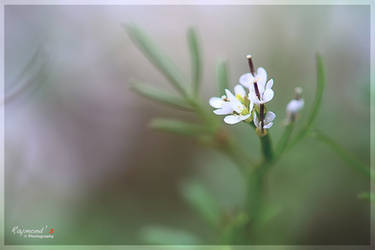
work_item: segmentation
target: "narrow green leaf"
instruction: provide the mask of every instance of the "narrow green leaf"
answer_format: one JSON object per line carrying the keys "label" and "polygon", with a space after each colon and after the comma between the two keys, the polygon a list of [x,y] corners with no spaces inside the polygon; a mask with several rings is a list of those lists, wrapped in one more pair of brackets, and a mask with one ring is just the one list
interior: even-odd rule
{"label": "narrow green leaf", "polygon": [[188,96],[184,88],[184,78],[182,73],[166,54],[159,49],[154,43],[151,38],[136,25],[130,24],[132,25],[124,25],[124,27],[130,37],[134,42],[142,51],[144,54],[155,66],[170,82],[176,90],[184,96]]}
{"label": "narrow green leaf", "polygon": [[151,120],[150,126],[151,128],[162,131],[174,133],[182,135],[192,136],[196,136],[204,134],[209,132],[206,128],[198,124],[189,123],[178,120],[170,119],[158,118]]}
{"label": "narrow green leaf", "polygon": [[314,137],[316,139],[324,143],[328,146],[342,159],[347,163],[347,165],[356,170],[360,172],[366,176],[370,176],[370,170],[369,166],[368,166],[358,159],[350,152],[345,149],[340,145],[337,143],[330,137],[324,133],[318,130],[314,130],[314,132],[309,134]]}
{"label": "narrow green leaf", "polygon": [[131,85],[131,89],[140,95],[153,100],[164,104],[171,105],[184,110],[188,110],[191,111],[192,109],[190,105],[186,103],[186,101],[182,98],[175,96],[174,96],[159,89],[151,86],[150,84],[146,84],[138,82],[132,82]]}
{"label": "narrow green leaf", "polygon": [[220,221],[220,209],[218,203],[214,199],[203,186],[195,182],[191,182],[182,186],[182,194],[186,200],[200,215],[204,219],[209,223],[215,227],[219,225]]}
{"label": "narrow green leaf", "polygon": [[219,61],[216,68],[217,79],[219,95],[221,95],[225,94],[225,89],[229,88],[229,72],[228,65],[227,61]]}
{"label": "narrow green leaf", "polygon": [[321,57],[318,53],[316,57],[317,67],[317,84],[315,96],[314,101],[312,106],[312,110],[307,120],[306,124],[297,134],[290,144],[288,148],[290,148],[294,146],[303,138],[307,135],[313,124],[316,119],[317,116],[321,106],[322,100],[325,84],[325,75],[323,62]]}
{"label": "narrow green leaf", "polygon": [[197,236],[189,232],[173,228],[162,226],[145,226],[140,231],[140,236],[145,242],[149,244],[164,245],[199,245],[200,241]]}
{"label": "narrow green leaf", "polygon": [[200,53],[200,49],[198,37],[196,30],[192,28],[190,28],[187,35],[188,39],[189,46],[191,58],[192,74],[193,88],[193,92],[196,97],[198,95],[199,87],[201,80],[201,73],[202,75],[201,68],[202,66]]}

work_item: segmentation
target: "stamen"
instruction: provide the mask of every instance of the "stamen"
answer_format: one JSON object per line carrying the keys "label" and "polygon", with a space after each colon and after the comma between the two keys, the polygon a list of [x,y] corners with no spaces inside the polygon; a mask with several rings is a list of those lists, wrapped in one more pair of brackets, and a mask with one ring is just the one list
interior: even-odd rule
{"label": "stamen", "polygon": [[262,134],[264,131],[264,104],[260,104],[260,113],[261,129]]}
{"label": "stamen", "polygon": [[251,55],[247,55],[248,62],[250,70],[250,72],[255,78],[255,70],[254,65],[252,60],[252,56]]}

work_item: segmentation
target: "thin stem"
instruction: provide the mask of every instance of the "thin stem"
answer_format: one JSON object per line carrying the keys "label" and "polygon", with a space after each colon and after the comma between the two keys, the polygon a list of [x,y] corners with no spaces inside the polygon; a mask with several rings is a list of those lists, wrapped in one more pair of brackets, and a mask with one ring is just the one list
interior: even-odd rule
{"label": "thin stem", "polygon": [[273,152],[271,140],[269,134],[267,134],[263,136],[258,137],[260,138],[262,152],[264,160],[264,161],[268,163],[272,162],[273,158],[274,158],[274,154]]}

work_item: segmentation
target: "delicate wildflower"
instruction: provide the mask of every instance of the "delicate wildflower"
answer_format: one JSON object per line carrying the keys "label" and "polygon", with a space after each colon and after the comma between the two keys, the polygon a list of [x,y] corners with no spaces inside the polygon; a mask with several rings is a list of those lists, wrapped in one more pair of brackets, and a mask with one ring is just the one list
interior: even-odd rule
{"label": "delicate wildflower", "polygon": [[209,102],[212,107],[217,108],[213,112],[218,115],[227,115],[223,120],[228,124],[235,124],[250,118],[254,104],[250,102],[247,98],[246,92],[244,88],[240,85],[236,85],[234,89],[235,96],[227,89],[225,91],[226,95],[224,95],[220,98],[218,97],[214,97],[210,98]]}
{"label": "delicate wildflower", "polygon": [[288,123],[294,121],[298,112],[302,109],[304,105],[304,101],[301,97],[302,93],[302,88],[298,87],[295,89],[296,95],[295,99],[291,100],[288,104],[286,108]]}
{"label": "delicate wildflower", "polygon": [[251,56],[252,55],[247,56],[249,63],[250,73],[243,74],[240,78],[239,81],[241,84],[249,89],[249,99],[253,102],[258,105],[267,103],[272,99],[274,95],[274,91],[272,89],[273,83],[273,79],[267,80],[267,73],[265,69],[261,67],[258,68],[256,73],[255,71]]}
{"label": "delicate wildflower", "polygon": [[257,128],[258,129],[267,129],[271,128],[273,124],[273,120],[275,119],[276,115],[271,111],[267,111],[264,118],[263,123],[263,127],[262,124],[262,120],[258,119],[258,118],[255,111],[254,114],[254,124]]}

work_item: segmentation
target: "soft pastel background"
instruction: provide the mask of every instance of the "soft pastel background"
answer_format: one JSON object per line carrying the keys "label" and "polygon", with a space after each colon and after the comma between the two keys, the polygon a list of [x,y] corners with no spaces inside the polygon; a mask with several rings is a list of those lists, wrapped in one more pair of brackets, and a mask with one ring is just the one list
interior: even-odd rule
{"label": "soft pastel background", "polygon": [[[369,163],[370,10],[369,6],[250,6],[5,6],[5,94],[14,96],[6,105],[5,204],[5,239],[7,244],[145,244],[142,232],[148,226],[159,225],[192,232],[200,238],[203,244],[215,242],[213,234],[181,197],[180,190],[183,183],[194,180],[206,186],[225,208],[242,205],[244,194],[244,183],[238,171],[226,157],[201,147],[188,138],[153,131],[148,128],[148,122],[154,117],[183,117],[191,120],[191,115],[171,109],[140,97],[129,90],[129,79],[140,79],[164,89],[171,90],[166,81],[137,49],[122,28],[121,23],[134,23],[145,29],[186,74],[190,74],[189,56],[186,41],[186,29],[192,25],[198,29],[204,55],[204,84],[201,97],[207,101],[210,96],[216,95],[215,66],[218,59],[227,58],[230,64],[231,82],[236,84],[240,75],[248,70],[245,54],[252,53],[256,66],[264,66],[275,80],[275,97],[269,107],[277,114],[276,125],[270,130],[275,142],[282,132],[285,105],[293,95],[294,86],[303,86],[306,106],[305,112],[310,110],[316,81],[315,53],[320,52],[324,60],[327,74],[327,84],[322,108],[316,125],[365,162]],[[257,244],[286,245],[369,244],[370,225],[368,201],[358,199],[356,194],[369,190],[369,181],[352,170],[323,144],[312,139],[306,139],[283,158],[273,170],[268,182],[267,202],[281,211],[266,227]],[[29,227],[52,226],[55,230],[55,240],[23,240],[10,234],[13,225]],[[229,128],[241,141],[244,147],[256,157],[259,152],[258,138],[245,124]],[[24,73],[20,72],[39,48],[40,53]]]}

